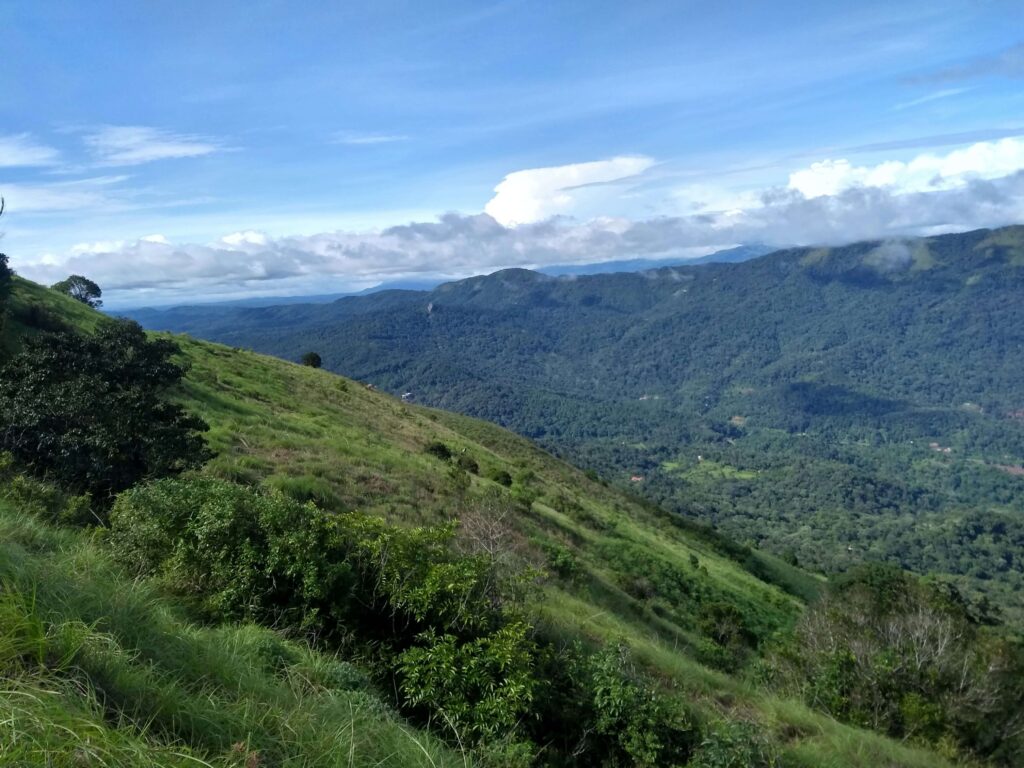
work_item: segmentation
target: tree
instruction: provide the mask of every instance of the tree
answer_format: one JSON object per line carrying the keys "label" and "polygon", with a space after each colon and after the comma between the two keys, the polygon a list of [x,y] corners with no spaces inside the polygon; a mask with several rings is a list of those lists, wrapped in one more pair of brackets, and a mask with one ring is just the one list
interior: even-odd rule
{"label": "tree", "polygon": [[141,327],[130,320],[104,322],[92,337],[63,332],[27,338],[22,351],[0,368],[0,450],[10,451],[19,463],[35,474],[51,478],[72,492],[92,494],[99,502],[143,479],[167,476],[201,465],[210,455],[200,433],[208,428],[203,421],[164,399],[164,393],[183,378],[186,368],[170,359],[181,350],[169,339],[148,340]]}
{"label": "tree", "polygon": [[72,275],[64,280],[54,284],[51,288],[66,294],[90,307],[97,308],[103,306],[100,298],[102,294],[100,287],[94,282],[85,277],[78,275]]}
{"label": "tree", "polygon": [[314,368],[320,368],[322,364],[321,356],[316,352],[311,351],[304,353],[300,359],[301,364],[307,366]]}
{"label": "tree", "polygon": [[[8,258],[6,254],[0,253],[0,314],[3,312],[10,290],[12,279],[12,273],[8,265]],[[2,216],[5,205],[2,197],[0,197],[0,216]],[[0,316],[0,328],[2,328],[3,320],[2,316]]]}
{"label": "tree", "polygon": [[8,264],[8,258],[6,254],[0,253],[0,309],[2,309],[9,294],[12,278],[12,274]]}

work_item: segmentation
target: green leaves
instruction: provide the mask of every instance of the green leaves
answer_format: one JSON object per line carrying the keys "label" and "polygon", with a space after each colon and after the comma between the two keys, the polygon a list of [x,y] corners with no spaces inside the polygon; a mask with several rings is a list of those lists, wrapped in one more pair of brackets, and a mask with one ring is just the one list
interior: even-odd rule
{"label": "green leaves", "polygon": [[513,622],[489,634],[464,642],[450,634],[438,635],[432,629],[420,635],[415,646],[405,651],[398,659],[400,688],[407,704],[415,706],[429,703],[439,714],[458,738],[475,740],[499,736],[513,729],[528,711],[537,681],[533,675],[534,647],[528,636],[529,628],[524,622]]}
{"label": "green leaves", "polygon": [[149,341],[140,327],[131,321],[105,322],[91,338],[62,332],[25,339],[24,350],[0,369],[0,449],[10,451],[23,466],[40,476],[48,477],[74,493],[89,493],[101,503],[115,493],[143,479],[171,475],[202,464],[209,456],[200,433],[207,428],[204,422],[163,399],[163,393],[183,377],[185,369],[170,359],[179,349],[170,339]]}
{"label": "green leaves", "polygon": [[1019,639],[1007,636],[1005,631],[980,626],[970,604],[950,585],[924,582],[891,566],[860,566],[836,581],[828,595],[809,609],[797,627],[793,644],[781,650],[777,663],[810,703],[842,720],[901,738],[948,746],[998,764],[1009,764],[1004,756],[1021,752],[1024,715],[1019,705],[1024,686],[1024,656]]}
{"label": "green leaves", "polygon": [[102,306],[101,296],[103,292],[96,283],[82,275],[73,275],[51,286],[52,289],[66,294],[76,300],[96,309]]}

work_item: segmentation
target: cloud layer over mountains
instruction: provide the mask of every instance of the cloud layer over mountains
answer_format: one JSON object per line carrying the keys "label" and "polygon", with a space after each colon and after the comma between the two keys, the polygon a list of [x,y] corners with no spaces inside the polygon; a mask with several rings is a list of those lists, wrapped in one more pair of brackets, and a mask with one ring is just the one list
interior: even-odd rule
{"label": "cloud layer over mountains", "polygon": [[433,221],[412,223],[369,232],[335,231],[311,235],[276,237],[257,231],[237,232],[205,244],[172,242],[160,234],[134,240],[78,244],[65,254],[48,256],[18,268],[29,278],[51,283],[71,273],[89,274],[118,302],[119,294],[134,290],[136,299],[185,300],[200,292],[207,296],[316,292],[361,288],[378,282],[420,276],[459,277],[505,267],[594,262],[631,258],[687,257],[749,241],[783,245],[828,243],[989,227],[1024,221],[1024,139],[1004,138],[937,155],[928,153],[908,160],[856,166],[843,159],[819,161],[789,174],[787,184],[760,190],[719,190],[713,194],[716,204],[692,202],[689,214],[646,217],[585,215],[590,207],[614,209],[615,199],[641,193],[657,166],[651,158],[631,157],[514,172],[499,183],[483,214],[446,213]]}

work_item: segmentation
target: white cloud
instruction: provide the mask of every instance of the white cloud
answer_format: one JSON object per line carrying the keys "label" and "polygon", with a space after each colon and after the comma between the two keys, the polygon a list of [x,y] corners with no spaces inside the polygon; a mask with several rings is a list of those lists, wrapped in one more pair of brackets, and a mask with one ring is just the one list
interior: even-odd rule
{"label": "white cloud", "polygon": [[356,146],[360,146],[384,144],[406,141],[409,137],[405,135],[393,134],[362,134],[340,133],[335,135],[333,143]]}
{"label": "white cloud", "polygon": [[58,161],[59,154],[56,149],[36,143],[28,132],[0,137],[0,167],[25,167],[54,165]]}
{"label": "white cloud", "polygon": [[243,250],[248,246],[257,246],[259,247],[267,245],[267,237],[264,233],[252,230],[248,230],[227,235],[220,239],[220,245],[234,249]]}
{"label": "white cloud", "polygon": [[115,205],[107,189],[125,180],[127,176],[104,176],[72,181],[46,184],[3,184],[2,191],[9,213],[68,211],[104,207],[109,208]]}
{"label": "white cloud", "polygon": [[103,165],[133,165],[167,159],[196,157],[210,154],[224,148],[218,142],[201,136],[175,133],[147,126],[105,126],[86,135],[84,140],[97,162]]}
{"label": "white cloud", "polygon": [[[49,284],[69,273],[87,274],[102,285],[113,301],[139,303],[142,295],[169,301],[194,300],[198,296],[322,293],[398,279],[430,276],[461,277],[507,267],[596,262],[634,258],[684,258],[739,243],[826,244],[991,227],[1024,221],[1024,141],[1018,137],[973,144],[944,154],[921,154],[908,160],[856,166],[844,159],[824,160],[789,174],[788,186],[752,187],[746,179],[735,189],[697,182],[675,189],[656,185],[647,190],[627,181],[630,193],[668,195],[678,216],[572,218],[562,213],[585,211],[584,196],[607,206],[623,193],[620,184],[654,165],[651,158],[625,157],[591,163],[523,171],[506,176],[483,214],[446,214],[436,219],[369,231],[338,230],[303,236],[275,237],[265,231],[239,230],[205,243],[183,241],[153,219],[139,225],[139,231],[163,231],[134,240],[109,238],[102,230],[88,235],[89,241],[15,264],[25,276]],[[103,196],[104,179],[47,186],[45,193],[58,198],[36,202],[80,208]],[[899,253],[878,253],[885,264],[899,264]],[[26,202],[18,188],[10,201]]]}
{"label": "white cloud", "polygon": [[919,155],[907,162],[892,160],[872,166],[854,166],[847,159],[829,160],[814,163],[809,167],[790,174],[788,186],[809,198],[837,194],[844,190],[859,186],[885,188],[898,194],[903,193],[947,189],[963,186],[971,179],[992,179],[1008,175],[1024,168],[1024,137],[1009,137],[997,141],[981,142],[942,155],[928,153]]}
{"label": "white cloud", "polygon": [[621,156],[605,160],[517,171],[509,174],[495,187],[495,194],[485,207],[485,212],[503,225],[510,226],[540,221],[554,215],[571,213],[578,196],[578,190],[588,185],[605,184],[624,180],[641,173],[654,165],[654,159],[641,156]]}
{"label": "white cloud", "polygon": [[[747,241],[786,244],[834,243],[990,227],[1024,221],[1024,170],[995,180],[974,179],[957,188],[896,194],[886,188],[855,186],[829,196],[805,197],[799,190],[774,189],[764,192],[758,204],[749,208],[636,221],[606,218],[582,222],[562,216],[509,228],[485,213],[471,215],[447,214],[434,221],[414,223],[373,232],[326,232],[314,235],[276,238],[253,231],[234,233],[211,244],[175,243],[150,236],[139,240],[81,243],[62,255],[48,254],[32,263],[15,265],[24,276],[49,284],[69,273],[87,274],[99,283],[114,302],[169,301],[194,301],[197,297],[281,293],[318,293],[419,276],[463,277],[505,267],[597,262],[629,258],[681,258]],[[878,256],[896,265],[899,254],[885,252]]]}

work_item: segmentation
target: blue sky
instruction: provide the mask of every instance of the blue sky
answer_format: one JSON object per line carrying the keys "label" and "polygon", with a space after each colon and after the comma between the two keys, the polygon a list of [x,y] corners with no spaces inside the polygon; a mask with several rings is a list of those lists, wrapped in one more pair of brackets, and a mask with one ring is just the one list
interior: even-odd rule
{"label": "blue sky", "polygon": [[7,200],[1,245],[24,276],[50,283],[74,270],[95,277],[116,305],[341,290],[409,276],[459,276],[508,266],[699,254],[740,242],[809,243],[916,234],[1024,221],[1024,15],[1020,2],[502,2],[89,2],[0,0],[5,27],[5,64],[0,70],[0,192]]}

